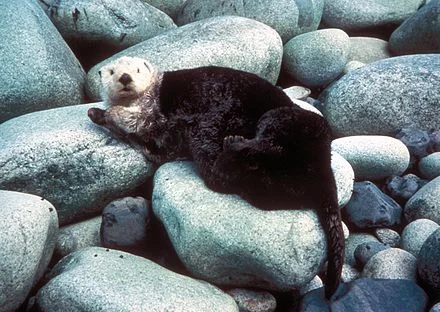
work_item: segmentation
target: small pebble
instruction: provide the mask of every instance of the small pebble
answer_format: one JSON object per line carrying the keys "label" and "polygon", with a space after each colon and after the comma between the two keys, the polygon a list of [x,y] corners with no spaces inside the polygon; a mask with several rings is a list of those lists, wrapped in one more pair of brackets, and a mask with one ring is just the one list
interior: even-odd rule
{"label": "small pebble", "polygon": [[380,242],[376,242],[372,241],[370,242],[366,242],[359,244],[356,248],[354,252],[354,257],[356,260],[357,265],[361,268],[363,268],[368,261],[376,254],[381,251],[391,248],[392,247],[387,246]]}
{"label": "small pebble", "polygon": [[400,243],[400,234],[395,231],[391,229],[385,228],[379,228],[374,231],[376,236],[379,240],[379,241],[388,246],[393,247],[398,247]]}
{"label": "small pebble", "polygon": [[271,312],[275,311],[276,307],[276,300],[274,296],[270,293],[266,291],[259,291],[240,288],[236,288],[225,291],[234,299],[238,306],[240,312]]}

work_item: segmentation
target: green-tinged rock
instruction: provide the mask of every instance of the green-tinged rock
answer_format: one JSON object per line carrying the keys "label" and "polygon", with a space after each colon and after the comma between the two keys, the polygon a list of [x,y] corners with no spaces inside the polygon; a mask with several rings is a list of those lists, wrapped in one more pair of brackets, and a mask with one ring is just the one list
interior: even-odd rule
{"label": "green-tinged rock", "polygon": [[112,137],[108,132],[91,122],[86,114],[89,107],[102,107],[101,103],[96,103],[55,109],[32,113],[12,119],[0,125],[0,188],[30,193],[43,197],[50,201],[57,210],[61,226],[98,214],[109,201],[125,195],[144,182],[153,174],[153,169],[140,152]]}
{"label": "green-tinged rock", "polygon": [[19,3],[12,1],[0,1],[0,49],[1,61],[0,74],[2,78],[0,86],[0,123],[11,118],[31,112],[57,107],[79,104],[84,101],[84,86],[85,74],[80,64],[42,9],[38,6],[37,1],[29,0],[24,0]]}
{"label": "green-tinged rock", "polygon": [[95,247],[82,249],[64,258],[54,268],[49,277],[49,282],[37,293],[35,306],[42,311],[50,312],[67,311],[104,311],[133,312],[150,311],[154,312],[165,311],[182,311],[195,312],[206,311],[221,312],[238,311],[237,305],[231,297],[214,286],[170,271],[144,258],[120,251]]}
{"label": "green-tinged rock", "polygon": [[52,204],[38,196],[23,193],[0,190],[0,239],[2,246],[0,250],[0,312],[16,311],[25,300],[32,288],[44,274],[53,252],[58,230],[57,214]]}
{"label": "green-tinged rock", "polygon": [[319,99],[323,103],[322,111],[336,135],[341,136],[368,134],[393,135],[409,124],[425,130],[440,128],[440,118],[438,118],[438,112],[440,108],[440,54],[422,54],[396,57],[376,61],[349,73],[324,90]]}
{"label": "green-tinged rock", "polygon": [[348,36],[344,31],[337,29],[323,29],[299,35],[288,41],[284,47],[283,64],[283,68],[288,74],[308,87],[316,87],[325,85],[331,82],[341,75],[348,60],[348,55],[350,48],[350,41]]}
{"label": "green-tinged rock", "polygon": [[281,65],[282,51],[282,43],[278,34],[271,28],[259,22],[245,18],[229,16],[211,18],[183,26],[150,39],[129,48],[96,65],[89,71],[87,81],[88,93],[91,98],[96,100],[100,98],[100,78],[98,72],[101,67],[122,56],[135,56],[147,59],[155,66],[162,71],[213,65],[229,67],[254,73],[274,83],[277,81]]}
{"label": "green-tinged rock", "polygon": [[189,162],[175,162],[162,165],[156,173],[152,201],[154,214],[162,221],[181,260],[194,276],[221,285],[261,287],[266,289],[287,290],[304,286],[318,273],[325,257],[325,235],[318,221],[316,213],[310,210],[289,210],[265,211],[255,208],[236,195],[227,195],[214,192],[208,189],[198,175],[194,165]]}

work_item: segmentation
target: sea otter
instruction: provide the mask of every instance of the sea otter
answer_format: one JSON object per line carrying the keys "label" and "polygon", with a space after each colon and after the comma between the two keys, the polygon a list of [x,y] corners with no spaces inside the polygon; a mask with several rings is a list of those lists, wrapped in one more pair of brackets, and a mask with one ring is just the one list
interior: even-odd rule
{"label": "sea otter", "polygon": [[88,115],[92,121],[107,128],[116,135],[127,140],[141,150],[149,161],[160,163],[181,158],[192,159],[197,166],[200,174],[207,186],[217,192],[238,194],[260,209],[291,209],[303,207],[316,209],[321,223],[327,235],[327,250],[328,260],[325,295],[328,300],[338,287],[344,258],[344,237],[337,199],[336,186],[331,167],[331,130],[325,119],[317,114],[303,109],[293,103],[283,91],[257,75],[233,69],[213,66],[173,71],[159,72],[144,59],[125,57],[102,68],[103,99],[109,106],[107,110],[89,108]]}

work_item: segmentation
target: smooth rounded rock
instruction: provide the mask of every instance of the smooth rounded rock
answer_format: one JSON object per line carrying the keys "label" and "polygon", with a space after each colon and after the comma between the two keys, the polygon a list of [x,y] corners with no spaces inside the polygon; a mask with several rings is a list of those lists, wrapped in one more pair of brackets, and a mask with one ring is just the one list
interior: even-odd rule
{"label": "smooth rounded rock", "polygon": [[2,1],[0,5],[0,42],[4,43],[1,48],[1,60],[0,75],[2,79],[0,86],[0,123],[17,116],[32,112],[56,107],[80,104],[84,102],[84,90],[85,74],[77,59],[36,1],[30,0],[22,0],[19,5],[13,1]]}
{"label": "smooth rounded rock", "polygon": [[404,279],[416,282],[417,278],[417,259],[410,253],[401,249],[395,248],[390,248],[379,252],[372,257],[365,265],[362,272],[362,277],[380,279]]}
{"label": "smooth rounded rock", "polygon": [[162,165],[155,174],[152,202],[155,215],[163,222],[172,243],[180,259],[194,276],[221,285],[230,285],[238,287],[258,287],[275,290],[288,290],[306,285],[318,272],[324,260],[326,247],[325,235],[314,211],[308,210],[282,210],[266,211],[255,208],[238,196],[222,194],[209,190],[197,173],[194,165],[190,162],[173,162]]}
{"label": "smooth rounded rock", "polygon": [[440,13],[440,1],[434,0],[420,8],[416,13],[404,21],[391,35],[389,42],[389,47],[392,53],[399,55],[405,54],[440,53],[440,21],[439,17]]}
{"label": "smooth rounded rock", "polygon": [[345,263],[351,266],[356,266],[356,261],[354,252],[359,245],[365,243],[373,242],[377,243],[378,241],[376,237],[370,234],[364,233],[351,233],[346,241],[345,248]]}
{"label": "smooth rounded rock", "polygon": [[427,219],[418,219],[408,224],[404,229],[401,236],[401,242],[400,244],[401,248],[411,253],[416,257],[418,256],[419,252],[427,238],[435,231],[440,227],[437,223],[431,220]]}
{"label": "smooth rounded rock", "polygon": [[100,237],[101,215],[84,221],[68,225],[60,228],[56,243],[55,250],[55,257],[61,258],[82,248],[88,247],[101,246]]}
{"label": "smooth rounded rock", "polygon": [[305,87],[301,86],[292,86],[282,90],[290,97],[293,101],[293,99],[304,100],[311,94],[311,90]]}
{"label": "smooth rounded rock", "polygon": [[309,87],[316,87],[325,85],[333,81],[342,73],[347,62],[350,45],[349,37],[346,33],[338,29],[323,29],[299,35],[288,41],[284,46],[283,67],[287,74]]}
{"label": "smooth rounded rock", "polygon": [[440,118],[438,118],[438,111],[440,107],[440,54],[421,54],[396,57],[380,60],[369,64],[344,76],[321,93],[319,99],[323,104],[322,112],[337,136],[346,136],[363,134],[388,135],[393,135],[408,124],[412,124],[421,129],[427,130],[440,128]]}
{"label": "smooth rounded rock", "polygon": [[417,267],[420,278],[428,285],[433,288],[438,296],[440,293],[440,233],[440,229],[439,228],[428,237],[419,252],[418,257]]}
{"label": "smooth rounded rock", "polygon": [[392,175],[400,175],[408,168],[410,157],[407,147],[400,141],[391,137],[383,136],[374,136],[352,136],[336,139],[332,141],[332,150],[337,152],[349,162],[354,171],[356,180],[377,180],[385,178]]}
{"label": "smooth rounded rock", "polygon": [[354,225],[357,229],[374,228],[392,226],[400,223],[402,212],[401,206],[391,198],[385,194],[372,183],[368,181],[354,183],[353,194],[350,200],[344,208],[343,212],[345,219]]}
{"label": "smooth rounded rock", "polygon": [[0,188],[30,193],[44,197],[52,203],[57,210],[60,224],[65,225],[98,214],[108,202],[115,198],[122,197],[147,180],[153,173],[152,165],[146,161],[142,154],[128,145],[111,136],[107,131],[91,122],[86,114],[89,107],[104,107],[99,102],[32,113],[12,119],[0,125]]}
{"label": "smooth rounded rock", "polygon": [[406,204],[404,208],[404,213],[408,223],[417,219],[429,219],[439,224],[440,224],[440,177],[437,177],[428,183],[424,186],[416,193],[412,196]]}
{"label": "smooth rounded rock", "polygon": [[427,179],[433,179],[439,176],[440,176],[440,152],[436,152],[429,155],[421,159],[418,165],[421,176]]}
{"label": "smooth rounded rock", "polygon": [[74,311],[117,311],[121,312],[162,311],[216,311],[220,312],[238,311],[238,307],[230,296],[217,288],[205,282],[196,280],[170,271],[144,258],[132,255],[124,252],[96,247],[82,249],[66,257],[55,266],[50,274],[48,283],[37,292],[35,306],[41,311],[51,312],[64,311],[70,308]]}
{"label": "smooth rounded rock", "polygon": [[304,0],[300,1],[290,0],[268,1],[270,0],[256,1],[226,0],[227,1],[207,0],[187,0],[184,5],[177,18],[177,23],[181,25],[215,16],[228,15],[232,15],[241,16],[254,19],[270,26],[276,30],[280,35],[284,42],[300,34],[316,30],[318,28],[322,15],[324,4],[324,0]]}
{"label": "smooth rounded rock", "polygon": [[322,18],[322,23],[327,27],[331,27],[340,28],[347,31],[358,31],[375,29],[379,31],[380,28],[394,26],[398,25],[415,13],[424,0],[408,0],[403,2],[399,0],[389,0],[385,2],[380,0],[364,0],[360,6],[358,2],[347,0],[333,0],[331,1],[325,1],[324,12]]}
{"label": "smooth rounded rock", "polygon": [[58,230],[57,214],[52,204],[38,196],[22,193],[0,190],[0,204],[1,208],[0,229],[0,239],[2,246],[0,250],[0,312],[16,311],[25,300],[32,288],[44,274],[52,255]]}
{"label": "smooth rounded rock", "polygon": [[431,307],[432,308],[428,311],[430,312],[440,312],[440,302],[437,303]]}
{"label": "smooth rounded rock", "polygon": [[358,267],[363,268],[365,265],[374,255],[383,250],[391,248],[392,247],[387,246],[380,242],[368,241],[370,242],[365,242],[358,245],[355,250],[354,252],[354,256],[356,260],[356,265],[357,263]]}
{"label": "smooth rounded rock", "polygon": [[176,27],[171,18],[161,11],[147,4],[141,0],[127,0],[123,2],[112,0],[90,0],[86,1],[78,0],[65,0],[61,1],[53,0],[46,0],[40,4],[65,40],[70,43],[93,43],[106,44],[120,50],[151,38]]}
{"label": "smooth rounded rock", "polygon": [[391,55],[388,50],[388,42],[382,39],[370,37],[350,37],[350,52],[348,58],[349,61],[357,61],[366,64],[383,59],[391,57]]}
{"label": "smooth rounded rock", "polygon": [[254,73],[274,83],[278,80],[282,56],[282,42],[277,32],[268,26],[256,21],[241,17],[229,16],[225,17],[215,17],[186,25],[157,36],[122,51],[96,65],[88,72],[87,83],[87,93],[94,100],[100,99],[100,79],[98,71],[105,65],[123,56],[134,56],[144,58],[162,71],[174,70],[212,65],[229,67]]}
{"label": "smooth rounded rock", "polygon": [[346,283],[347,283],[351,282],[355,280],[359,277],[360,273],[358,270],[351,266],[344,263],[341,275],[341,282]]}

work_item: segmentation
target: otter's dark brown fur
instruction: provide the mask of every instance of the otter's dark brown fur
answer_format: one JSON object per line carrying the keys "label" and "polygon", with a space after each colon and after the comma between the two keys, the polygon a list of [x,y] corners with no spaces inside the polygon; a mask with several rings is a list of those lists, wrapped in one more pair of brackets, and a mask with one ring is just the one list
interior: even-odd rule
{"label": "otter's dark brown fur", "polygon": [[[125,138],[142,150],[146,157],[152,161],[161,163],[179,158],[193,159],[208,187],[218,192],[238,194],[257,207],[264,209],[303,207],[311,207],[317,210],[321,223],[327,234],[328,261],[326,283],[326,297],[330,298],[338,286],[343,263],[344,247],[344,238],[337,200],[336,186],[331,167],[331,131],[325,119],[317,114],[303,109],[293,103],[283,91],[256,75],[231,69],[218,67],[204,67],[199,68],[158,73],[154,83],[137,100],[140,106],[133,125],[133,113],[127,111],[127,107],[114,105],[106,111],[95,108],[89,109],[89,117],[96,123],[104,126],[114,133]],[[125,115],[130,116],[131,128],[124,124]]]}

